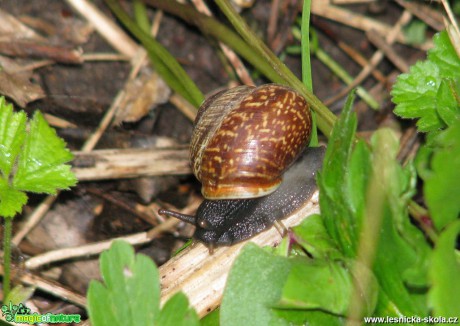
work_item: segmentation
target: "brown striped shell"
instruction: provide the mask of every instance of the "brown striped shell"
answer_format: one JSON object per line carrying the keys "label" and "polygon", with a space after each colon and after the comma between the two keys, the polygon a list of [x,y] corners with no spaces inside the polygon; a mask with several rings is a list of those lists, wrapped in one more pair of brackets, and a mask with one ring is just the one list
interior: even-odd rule
{"label": "brown striped shell", "polygon": [[191,163],[194,174],[202,183],[202,195],[208,199],[227,199],[250,198],[265,196],[277,189],[281,182],[283,172],[289,167],[308,144],[311,132],[311,114],[306,100],[291,88],[275,84],[269,84],[257,87],[240,86],[216,94],[207,99],[199,109],[191,142]]}

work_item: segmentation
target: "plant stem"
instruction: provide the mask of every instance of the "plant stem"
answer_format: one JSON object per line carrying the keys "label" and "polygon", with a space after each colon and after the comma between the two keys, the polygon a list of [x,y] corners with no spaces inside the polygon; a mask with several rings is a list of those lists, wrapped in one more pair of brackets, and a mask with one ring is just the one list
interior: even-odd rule
{"label": "plant stem", "polygon": [[141,0],[134,0],[133,3],[133,8],[134,18],[137,24],[145,33],[149,33],[150,29],[150,24],[147,13],[145,5]]}
{"label": "plant stem", "polygon": [[408,205],[408,209],[410,214],[418,223],[420,227],[425,233],[432,243],[435,244],[437,241],[438,236],[435,230],[430,224],[431,223],[427,223],[427,218],[429,218],[429,214],[428,210],[423,207],[419,205],[414,201],[412,201],[414,200],[410,201]]}
{"label": "plant stem", "polygon": [[[301,31],[301,48],[302,70],[302,80],[304,84],[309,91],[313,92],[313,88],[311,68],[310,36],[310,16],[311,0],[304,0],[302,12]],[[318,146],[318,137],[316,117],[316,113],[312,111],[312,134],[309,145],[314,147]]]}
{"label": "plant stem", "polygon": [[302,82],[306,85],[307,89],[313,92],[312,76],[311,71],[310,39],[309,35],[310,31],[309,29],[310,23],[310,16],[311,0],[304,0],[303,8],[302,12],[301,31],[301,45],[302,53],[301,51],[302,65]]}
{"label": "plant stem", "polygon": [[3,258],[4,264],[3,287],[3,304],[7,303],[5,301],[9,294],[10,290],[11,265],[11,248],[12,226],[12,218],[4,218],[5,221],[4,226],[4,235]]}

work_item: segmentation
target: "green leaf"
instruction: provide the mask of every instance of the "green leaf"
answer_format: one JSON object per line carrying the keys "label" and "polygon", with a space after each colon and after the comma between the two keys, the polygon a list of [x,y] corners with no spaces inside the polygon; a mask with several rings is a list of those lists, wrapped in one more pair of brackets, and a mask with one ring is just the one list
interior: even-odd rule
{"label": "green leaf", "polygon": [[250,320],[250,324],[254,326],[261,325],[287,325],[287,323],[277,316],[271,307],[275,305],[279,300],[284,282],[290,270],[290,260],[286,258],[273,255],[249,242],[242,250],[240,254],[234,263],[227,280],[220,311],[220,322],[222,326],[233,325],[246,325]]}
{"label": "green leaf", "polygon": [[455,83],[451,80],[442,80],[437,96],[437,111],[439,115],[442,119],[445,124],[449,126],[459,121],[460,119],[460,107],[457,102],[456,95],[454,92]]}
{"label": "green leaf", "polygon": [[88,311],[93,326],[108,325],[153,325],[159,313],[159,301],[160,291],[158,277],[158,271],[151,259],[141,254],[135,256],[133,248],[127,243],[123,241],[114,241],[110,249],[101,254],[100,261],[104,284],[94,281],[90,283],[88,294]]}
{"label": "green leaf", "polygon": [[24,192],[14,189],[10,186],[7,183],[4,178],[0,178],[0,216],[7,218],[13,218],[16,214],[21,212],[23,207],[27,203],[28,197]]}
{"label": "green leaf", "polygon": [[440,72],[438,66],[434,63],[430,61],[418,62],[412,66],[409,73],[399,75],[395,83],[391,92],[393,102],[397,105],[394,110],[394,113],[404,118],[420,118],[417,122],[418,130],[423,132],[432,131],[444,127],[444,124],[436,111],[437,95],[441,80]]}
{"label": "green leaf", "polygon": [[431,173],[425,173],[424,177],[425,181],[424,188],[425,199],[435,226],[439,230],[458,218],[460,213],[460,186],[459,182],[460,160],[460,122],[457,122],[435,138],[434,142],[437,147],[434,151],[431,162]]}
{"label": "green leaf", "polygon": [[65,189],[76,184],[76,179],[74,175],[70,170],[70,166],[64,164],[74,157],[66,147],[65,142],[57,136],[55,130],[49,126],[41,114],[37,111],[30,123],[30,130],[25,139],[24,145],[19,155],[18,168],[15,176],[13,180],[13,187],[18,190],[40,193],[44,193],[55,194],[57,189]]}
{"label": "green leaf", "polygon": [[460,220],[457,220],[446,228],[446,230],[439,237],[433,252],[430,273],[432,284],[429,295],[430,305],[433,307],[433,316],[456,317],[460,317],[460,278],[458,277],[460,273],[460,260],[457,251],[457,255],[455,249],[458,236],[460,233]]}
{"label": "green leaf", "polygon": [[339,250],[338,250],[324,226],[322,219],[320,215],[314,214],[303,220],[301,224],[293,228],[293,233],[294,231],[296,241],[314,258],[341,258],[342,256]]}
{"label": "green leaf", "polygon": [[[391,311],[408,315],[415,314],[427,314],[425,292],[426,288],[427,260],[429,247],[421,232],[413,226],[408,217],[407,204],[415,190],[415,174],[411,163],[404,170],[395,159],[399,145],[394,133],[387,130],[378,130],[371,140],[371,147],[359,140],[352,151],[356,121],[348,109],[343,112],[333,134],[326,155],[326,160],[319,176],[321,214],[327,231],[335,241],[343,255],[352,259],[359,258],[363,266],[371,266],[379,285],[368,293],[370,303],[378,295],[379,300],[377,313],[387,313]],[[364,302],[363,310],[368,311],[373,306]],[[360,287],[369,287],[366,283]],[[357,276],[356,281],[361,281]]]}
{"label": "green leaf", "polygon": [[203,326],[219,326],[220,314],[220,308],[218,308],[213,311],[205,316],[200,320],[200,325]]}
{"label": "green leaf", "polygon": [[410,68],[410,72],[399,76],[391,92],[393,101],[396,105],[394,112],[404,118],[420,118],[417,122],[418,130],[424,132],[433,132],[446,126],[457,120],[460,115],[460,110],[458,100],[460,59],[451,43],[446,30],[435,35],[433,39],[435,45],[428,53],[428,60],[422,62],[418,62]]}
{"label": "green leaf", "polygon": [[345,325],[345,318],[341,316],[334,315],[324,312],[320,310],[303,310],[281,309],[276,309],[275,311],[277,316],[287,321],[289,325],[297,325],[301,326],[305,325],[314,326],[341,326]]}
{"label": "green leaf", "polygon": [[88,302],[88,312],[92,325],[97,326],[123,326],[122,321],[118,322],[117,317],[113,311],[117,309],[116,308],[111,301],[111,297],[112,295],[109,289],[107,289],[104,285],[97,281],[91,280],[89,287],[87,296]]}
{"label": "green leaf", "polygon": [[454,48],[446,31],[441,31],[443,32],[438,33],[433,37],[434,47],[428,51],[428,59],[438,66],[441,77],[459,79],[460,63],[460,59],[457,54]]}
{"label": "green leaf", "polygon": [[353,287],[351,273],[339,262],[331,262],[323,260],[313,260],[299,259],[293,261],[291,270],[284,286],[281,299],[277,305],[278,308],[301,309],[309,310],[318,309],[335,314],[344,315],[348,308],[349,301]]}
{"label": "green leaf", "polygon": [[354,98],[353,92],[349,97],[338,121],[335,125],[326,152],[322,170],[318,175],[317,180],[320,191],[320,204],[324,226],[343,254],[348,257],[354,257],[356,252],[357,240],[357,235],[356,222],[349,205],[350,199],[348,196],[348,187],[345,181],[349,172],[347,166],[350,160],[357,122],[356,115],[351,111]]}
{"label": "green leaf", "polygon": [[361,225],[366,201],[366,193],[372,168],[371,155],[368,145],[360,139],[356,144],[354,149],[349,159],[348,170],[346,177],[343,181],[345,184],[346,190],[344,194],[344,201],[348,204],[350,212],[354,215],[352,218],[355,228]]}
{"label": "green leaf", "polygon": [[[365,218],[366,223],[375,223],[365,226],[361,241],[368,246],[375,246],[375,260],[373,268],[382,289],[390,300],[397,306],[398,310],[407,315],[427,315],[427,310],[423,288],[417,290],[407,286],[408,283],[419,285],[426,276],[427,270],[427,257],[429,248],[421,233],[410,223],[406,207],[409,195],[413,193],[413,189],[415,185],[412,181],[411,170],[403,170],[396,159],[397,152],[399,145],[393,132],[387,129],[380,129],[374,135],[371,141],[372,158],[371,165],[374,169],[367,194],[366,201],[368,206]],[[378,239],[365,237],[370,229]],[[414,267],[420,268],[419,273],[414,273]],[[381,214],[380,221],[376,221],[375,216]]]}
{"label": "green leaf", "polygon": [[27,118],[26,115],[23,111],[16,113],[13,112],[13,108],[11,104],[7,104],[4,97],[0,97],[0,168],[2,173],[5,178],[8,178],[24,140],[26,123]]}
{"label": "green leaf", "polygon": [[162,309],[156,325],[167,326],[190,326],[199,325],[199,320],[197,314],[193,308],[189,307],[189,303],[187,297],[182,292],[178,292],[172,297],[167,301]]}
{"label": "green leaf", "polygon": [[[318,324],[318,321],[328,319],[335,324],[340,316],[345,316],[349,308],[353,290],[353,282],[357,283],[357,289],[366,289],[366,292],[359,292],[359,296],[365,298],[365,315],[371,315],[377,305],[378,284],[372,272],[364,266],[354,262],[354,268],[350,269],[347,265],[352,264],[352,260],[348,263],[336,260],[335,261],[315,259],[316,260],[301,259],[299,258],[292,261],[292,267],[284,287],[281,299],[277,305],[277,309],[290,310],[295,310],[297,314],[292,314],[288,313],[278,314],[291,321],[295,320],[295,324]],[[361,284],[361,280],[365,278],[370,281],[365,284]]]}

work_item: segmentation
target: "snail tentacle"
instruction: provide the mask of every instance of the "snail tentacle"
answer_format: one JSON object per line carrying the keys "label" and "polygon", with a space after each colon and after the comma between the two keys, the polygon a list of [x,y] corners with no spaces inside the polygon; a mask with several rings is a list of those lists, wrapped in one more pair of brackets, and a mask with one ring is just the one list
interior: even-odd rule
{"label": "snail tentacle", "polygon": [[177,212],[165,209],[159,209],[158,213],[161,215],[168,215],[176,218],[184,222],[194,225],[196,225],[196,220],[195,216],[186,214],[184,214]]}

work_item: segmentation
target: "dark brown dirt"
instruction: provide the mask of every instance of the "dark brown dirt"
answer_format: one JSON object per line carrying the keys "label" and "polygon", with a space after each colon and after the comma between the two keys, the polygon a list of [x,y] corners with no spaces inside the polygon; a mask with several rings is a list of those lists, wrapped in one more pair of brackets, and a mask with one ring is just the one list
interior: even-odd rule
{"label": "dark brown dirt", "polygon": [[[73,130],[64,129],[57,131],[67,140],[71,149],[78,149],[91,132],[95,129],[117,93],[123,86],[130,69],[129,63],[121,61],[86,62],[80,65],[56,64],[34,70],[33,80],[42,86],[46,93],[45,98],[29,104],[26,108],[27,113],[38,109],[77,124],[78,128]],[[80,227],[84,241],[94,241],[147,230],[151,225],[134,215],[127,207],[133,208],[135,203],[144,203],[139,196],[121,185],[121,181],[82,183],[59,199],[60,211],[70,206],[67,223],[80,220],[79,213],[84,209],[89,219]],[[231,78],[221,60],[214,42],[203,36],[194,28],[173,17],[164,15],[157,39],[174,55],[205,94],[228,84]],[[180,143],[187,144],[193,124],[169,104],[165,104],[139,122],[119,125],[107,131],[98,147],[115,147],[119,144],[130,142],[133,138],[160,135],[174,138]],[[84,53],[115,52],[97,33],[93,33],[87,42],[78,46],[57,33],[66,21],[79,17],[64,1],[46,0],[3,0],[0,8],[17,17],[31,16],[49,24],[56,31],[56,35],[44,35],[58,44],[73,47],[81,46]],[[321,48],[332,57],[354,77],[361,71],[361,67],[337,47],[337,41],[341,40],[368,58],[376,51],[363,32],[313,15],[312,23],[318,35]],[[312,58],[314,92],[322,101],[332,97],[344,87],[338,78],[317,59]],[[389,99],[389,88],[386,84],[376,96],[379,100],[383,110],[377,113],[369,109],[365,104],[359,103],[360,129],[365,131],[374,129],[383,122],[393,119],[390,114],[392,105]],[[295,10],[290,8],[290,16],[279,21],[276,47],[288,66],[300,77],[301,67],[299,56],[286,54],[286,48],[297,43],[290,32],[293,19],[297,17]],[[143,249],[160,264],[167,260],[173,249],[178,247],[177,240],[181,241],[191,234],[187,228],[176,233],[164,235]],[[271,1],[257,0],[254,7],[243,12],[244,17],[260,36],[265,37],[269,18]],[[183,205],[190,189],[198,189],[193,177],[182,177],[159,194],[158,199],[174,201],[178,205]],[[383,22],[394,24],[403,10],[396,4],[388,1],[379,13],[371,13],[368,5],[349,6],[353,11],[365,14]],[[395,47],[411,63],[424,56],[423,52],[399,45]],[[51,248],[40,248],[28,239],[21,248],[25,257]],[[389,61],[385,60],[377,67],[386,77],[396,70]],[[25,212],[31,212],[43,197],[33,195]],[[363,85],[368,91],[377,84],[374,78],[368,78]],[[344,99],[331,105],[331,110],[336,113],[340,112]],[[101,0],[93,2],[106,13],[111,15]],[[79,283],[75,290],[83,293],[87,285]],[[110,201],[100,193],[115,195],[115,201]],[[256,77],[257,84],[268,82],[260,77]],[[60,277],[64,280],[74,280],[73,275]],[[20,223],[26,214],[15,219],[15,223]],[[177,195],[180,200],[172,200]],[[73,282],[64,285],[71,287]],[[275,40],[268,40],[269,45]],[[67,267],[69,263],[61,265]]]}

